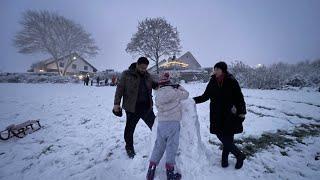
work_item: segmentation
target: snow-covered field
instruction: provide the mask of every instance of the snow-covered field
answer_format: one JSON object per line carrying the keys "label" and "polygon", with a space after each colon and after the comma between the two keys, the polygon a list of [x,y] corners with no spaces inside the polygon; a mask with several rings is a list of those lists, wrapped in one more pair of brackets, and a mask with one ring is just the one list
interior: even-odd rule
{"label": "snow-covered field", "polygon": [[[79,84],[13,84],[1,83],[0,88],[0,126],[1,130],[10,124],[23,122],[29,119],[39,119],[44,128],[21,139],[13,138],[8,141],[0,141],[0,179],[10,180],[15,179],[91,179],[145,179],[148,158],[152,147],[152,138],[153,134],[142,121],[138,123],[134,136],[136,155],[135,159],[129,159],[126,155],[124,148],[123,132],[125,124],[125,116],[118,118],[111,113],[115,87],[86,87]],[[318,135],[304,138],[302,142],[283,149],[277,146],[272,146],[256,153],[245,162],[244,167],[240,170],[234,170],[235,159],[230,158],[228,168],[224,169],[220,167],[220,157],[219,142],[215,136],[209,133],[209,101],[197,106],[201,143],[195,144],[197,149],[190,148],[190,154],[182,154],[176,159],[181,166],[183,179],[304,179],[320,179],[320,160],[315,160],[315,156],[320,153],[320,139]],[[244,133],[235,136],[238,140],[250,137],[259,138],[262,134],[267,132],[274,133],[278,130],[290,131],[302,124],[320,124],[320,92],[303,90],[293,91],[243,89],[248,112],[244,125]],[[190,97],[199,95],[204,91],[206,84],[185,84],[185,88],[190,92]],[[159,168],[156,179],[161,179],[165,178],[163,169]],[[196,127],[192,127],[186,123],[187,129],[191,131]],[[181,148],[189,148],[182,144]],[[281,154],[285,151],[286,155]]]}

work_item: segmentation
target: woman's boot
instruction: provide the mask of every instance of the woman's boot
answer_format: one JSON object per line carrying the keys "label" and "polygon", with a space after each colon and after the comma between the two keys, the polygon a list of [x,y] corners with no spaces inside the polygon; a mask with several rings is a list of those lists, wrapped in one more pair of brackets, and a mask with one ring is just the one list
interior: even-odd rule
{"label": "woman's boot", "polygon": [[150,162],[146,178],[148,180],[153,180],[154,178],[155,173],[156,169],[156,163],[152,162]]}
{"label": "woman's boot", "polygon": [[167,180],[180,180],[181,178],[181,174],[177,173],[174,173],[174,166],[169,164],[166,164],[166,168]]}
{"label": "woman's boot", "polygon": [[223,147],[222,155],[221,162],[221,166],[224,168],[228,167],[229,163],[228,165],[228,159],[229,151],[225,148]]}
{"label": "woman's boot", "polygon": [[239,169],[242,168],[244,160],[246,159],[246,157],[242,152],[236,157],[237,161],[235,167],[235,169]]}

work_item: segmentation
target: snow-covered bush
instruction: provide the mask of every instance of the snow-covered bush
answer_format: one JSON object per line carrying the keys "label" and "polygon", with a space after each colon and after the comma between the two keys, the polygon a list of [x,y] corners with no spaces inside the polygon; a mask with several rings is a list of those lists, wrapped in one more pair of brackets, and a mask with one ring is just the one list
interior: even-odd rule
{"label": "snow-covered bush", "polygon": [[53,73],[0,73],[0,82],[3,83],[78,83],[82,81],[77,77],[71,76],[61,76],[57,74]]}
{"label": "snow-covered bush", "polygon": [[232,74],[236,77],[242,87],[260,89],[280,89],[288,85],[296,87],[308,87],[306,86],[315,87],[320,87],[320,59],[312,62],[306,61],[300,62],[296,64],[289,64],[279,63],[273,64],[269,66],[261,66],[256,68],[246,65],[242,62],[238,62],[232,63],[229,69]]}
{"label": "snow-covered bush", "polygon": [[305,79],[299,74],[297,74],[292,77],[293,78],[288,79],[286,84],[294,87],[303,87],[307,85],[307,83]]}

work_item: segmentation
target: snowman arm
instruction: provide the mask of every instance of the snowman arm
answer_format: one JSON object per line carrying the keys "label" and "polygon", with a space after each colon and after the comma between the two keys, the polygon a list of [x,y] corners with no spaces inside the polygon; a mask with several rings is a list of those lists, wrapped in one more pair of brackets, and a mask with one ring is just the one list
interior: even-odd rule
{"label": "snowman arm", "polygon": [[181,86],[179,86],[178,91],[177,89],[179,99],[181,100],[186,99],[189,97],[189,92],[186,90]]}

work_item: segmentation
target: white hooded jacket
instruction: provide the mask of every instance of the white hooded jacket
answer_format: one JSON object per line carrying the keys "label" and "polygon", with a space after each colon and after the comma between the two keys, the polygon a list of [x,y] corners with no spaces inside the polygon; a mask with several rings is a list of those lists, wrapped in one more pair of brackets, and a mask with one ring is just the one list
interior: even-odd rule
{"label": "white hooded jacket", "polygon": [[188,98],[189,94],[182,86],[179,86],[179,88],[174,88],[171,86],[164,86],[166,87],[159,88],[155,93],[155,104],[157,108],[158,111],[157,116],[158,121],[181,121],[182,116],[181,111],[181,105],[180,101]]}

